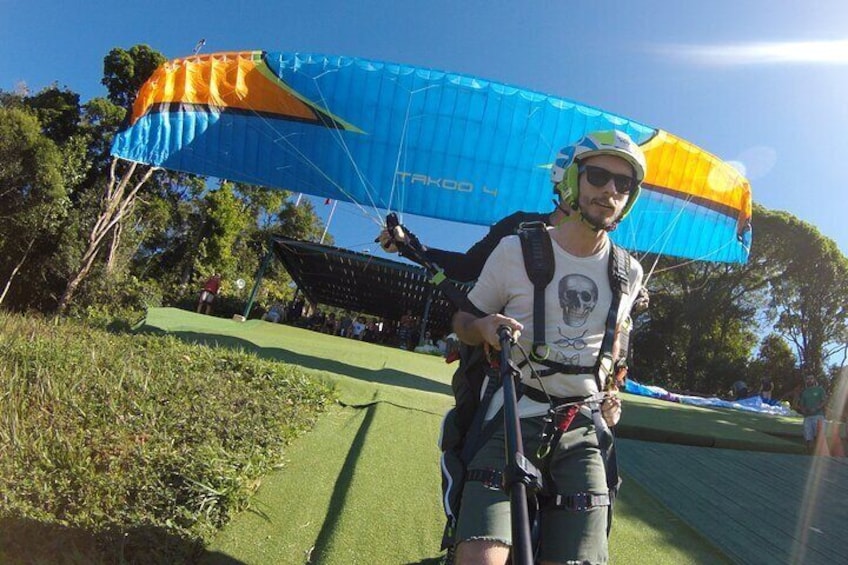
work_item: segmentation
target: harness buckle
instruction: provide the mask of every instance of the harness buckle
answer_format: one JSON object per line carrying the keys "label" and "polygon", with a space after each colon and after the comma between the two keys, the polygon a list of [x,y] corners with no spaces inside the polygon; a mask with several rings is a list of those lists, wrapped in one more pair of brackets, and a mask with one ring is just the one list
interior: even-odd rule
{"label": "harness buckle", "polygon": [[[546,343],[533,343],[530,356],[533,361],[538,362],[547,360],[550,354],[550,346]],[[542,353],[539,353],[541,349]]]}
{"label": "harness buckle", "polygon": [[580,512],[587,511],[593,508],[610,505],[610,498],[609,494],[595,494],[587,492],[582,492],[569,495],[556,495],[552,500],[554,508],[560,508],[574,512]]}

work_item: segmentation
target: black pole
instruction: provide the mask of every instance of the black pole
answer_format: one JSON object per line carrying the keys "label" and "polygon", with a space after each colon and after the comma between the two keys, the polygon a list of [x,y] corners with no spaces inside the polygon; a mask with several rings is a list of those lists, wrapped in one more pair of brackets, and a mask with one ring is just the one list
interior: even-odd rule
{"label": "black pole", "polygon": [[263,259],[256,276],[254,284],[244,310],[243,316],[246,321],[248,318],[265,272],[273,257],[274,251],[272,238],[269,237],[268,243],[269,247],[268,251]]}
{"label": "black pole", "polygon": [[534,478],[538,476],[538,472],[525,457],[518,414],[515,381],[518,372],[511,360],[510,352],[512,336],[510,328],[503,326],[498,329],[498,333],[501,350],[500,365],[504,398],[504,415],[506,462],[503,487],[510,499],[512,535],[512,565],[533,565],[533,557],[528,500],[528,484],[532,484]]}
{"label": "black pole", "polygon": [[417,345],[420,346],[424,344],[429,320],[429,316],[435,292],[435,287],[430,287],[430,291],[428,294],[419,330],[419,341]]}

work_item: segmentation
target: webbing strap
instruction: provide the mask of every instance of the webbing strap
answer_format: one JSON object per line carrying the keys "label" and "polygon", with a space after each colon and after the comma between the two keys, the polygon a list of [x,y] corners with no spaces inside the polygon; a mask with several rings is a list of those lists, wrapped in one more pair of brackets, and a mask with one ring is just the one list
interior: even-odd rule
{"label": "webbing strap", "polygon": [[547,355],[545,333],[545,292],[554,275],[555,265],[552,243],[544,222],[525,222],[520,225],[517,233],[520,239],[526,272],[534,287],[534,304],[533,308],[534,340],[531,351],[534,357],[544,359]]}
{"label": "webbing strap", "polygon": [[614,360],[612,356],[612,352],[617,328],[618,312],[622,296],[629,293],[630,254],[622,248],[610,242],[611,246],[608,265],[609,279],[612,295],[612,299],[606,322],[604,334],[594,370],[598,390],[606,390],[606,381],[612,377],[614,369]]}
{"label": "webbing strap", "polygon": [[489,403],[495,392],[500,386],[499,371],[488,370],[486,387],[481,397],[473,419],[464,440],[464,444],[461,452],[460,457],[464,464],[468,464],[481,446],[489,437],[494,428],[485,426],[485,416],[488,410]]}
{"label": "webbing strap", "polygon": [[549,497],[544,506],[567,510],[574,512],[587,511],[593,508],[607,506],[611,505],[610,494],[600,494],[584,492],[566,495],[556,495]]}
{"label": "webbing strap", "polygon": [[[536,372],[541,378],[555,374],[587,374],[595,372],[595,365],[591,366],[564,364],[546,359],[534,359],[535,363],[546,366],[548,368]],[[525,360],[522,360],[516,365],[521,369],[529,363]]]}
{"label": "webbing strap", "polygon": [[503,472],[499,470],[491,468],[484,469],[471,469],[467,471],[466,477],[466,481],[473,482],[481,482],[487,489],[494,490],[501,490],[503,483]]}
{"label": "webbing strap", "polygon": [[[544,507],[562,509],[573,512],[586,511],[598,507],[611,506],[611,496],[607,493],[598,493],[580,492],[566,495],[561,494],[546,496],[542,496]],[[470,482],[481,482],[485,488],[492,490],[501,490],[503,482],[503,472],[489,467],[485,469],[469,469],[465,479]]]}
{"label": "webbing strap", "polygon": [[524,386],[523,390],[523,394],[534,401],[542,403],[551,403],[551,407],[555,408],[563,404],[573,403],[577,403],[585,400],[586,396],[564,397],[548,396],[542,391],[533,387],[528,386]]}

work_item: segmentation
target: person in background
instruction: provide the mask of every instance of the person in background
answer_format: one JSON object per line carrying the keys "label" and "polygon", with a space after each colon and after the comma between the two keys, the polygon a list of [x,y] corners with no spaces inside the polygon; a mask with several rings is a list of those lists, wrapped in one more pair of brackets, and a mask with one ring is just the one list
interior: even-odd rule
{"label": "person in background", "polygon": [[308,318],[308,328],[314,331],[318,331],[319,332],[323,330],[326,319],[326,315],[324,313],[320,308],[316,308],[314,314]]}
{"label": "person in background", "polygon": [[748,386],[746,382],[740,380],[735,382],[732,386],[731,392],[734,400],[741,400],[747,398],[749,395]]}
{"label": "person in background", "polygon": [[337,330],[337,325],[336,314],[332,311],[326,318],[323,327],[321,331],[330,335],[335,335]]}
{"label": "person in background", "polygon": [[298,297],[290,302],[288,315],[286,317],[287,321],[292,324],[296,324],[300,322],[303,315],[303,311],[305,304],[303,298]]}
{"label": "person in background", "polygon": [[351,334],[353,321],[348,311],[344,311],[340,320],[339,327],[339,335],[342,337],[351,337]]}
{"label": "person in background", "polygon": [[263,320],[273,323],[279,323],[285,321],[286,307],[280,302],[275,302],[272,306],[262,317]]}
{"label": "person in background", "polygon": [[366,326],[366,321],[364,316],[358,316],[355,320],[352,325],[352,333],[351,337],[354,339],[361,340],[363,339]]}
{"label": "person in background", "polygon": [[826,402],[826,393],[823,387],[818,384],[815,375],[808,374],[805,381],[806,385],[799,398],[799,412],[804,416],[803,425],[803,430],[804,438],[808,453],[814,453],[816,444],[817,434],[824,429],[825,423],[825,419],[824,415]]}
{"label": "person in background", "polygon": [[767,403],[771,401],[774,388],[774,384],[770,377],[764,377],[761,381],[761,386],[760,395],[763,400]]}
{"label": "person in background", "polygon": [[197,313],[204,313],[211,316],[213,304],[219,292],[221,283],[221,276],[219,273],[215,273],[206,280],[201,291],[197,308]]}
{"label": "person in background", "polygon": [[380,337],[379,332],[379,328],[377,319],[372,318],[366,322],[366,327],[363,333],[363,340],[369,342],[373,343],[377,343]]}
{"label": "person in background", "polygon": [[413,336],[416,324],[416,320],[411,310],[407,310],[400,320],[398,333],[399,347],[402,349],[410,350],[414,348],[415,344]]}

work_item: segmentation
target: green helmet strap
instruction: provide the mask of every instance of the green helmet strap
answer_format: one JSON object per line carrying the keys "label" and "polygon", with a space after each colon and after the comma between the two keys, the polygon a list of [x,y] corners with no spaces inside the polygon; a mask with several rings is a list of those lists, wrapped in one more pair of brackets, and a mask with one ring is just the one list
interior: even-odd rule
{"label": "green helmet strap", "polygon": [[577,163],[571,165],[566,169],[562,180],[555,185],[555,191],[561,202],[565,204],[570,209],[575,211],[578,209],[579,191],[579,173]]}
{"label": "green helmet strap", "polygon": [[566,185],[568,189],[570,197],[568,203],[572,208],[576,210],[578,206],[579,194],[579,168],[577,163],[575,162],[568,167],[566,171]]}

